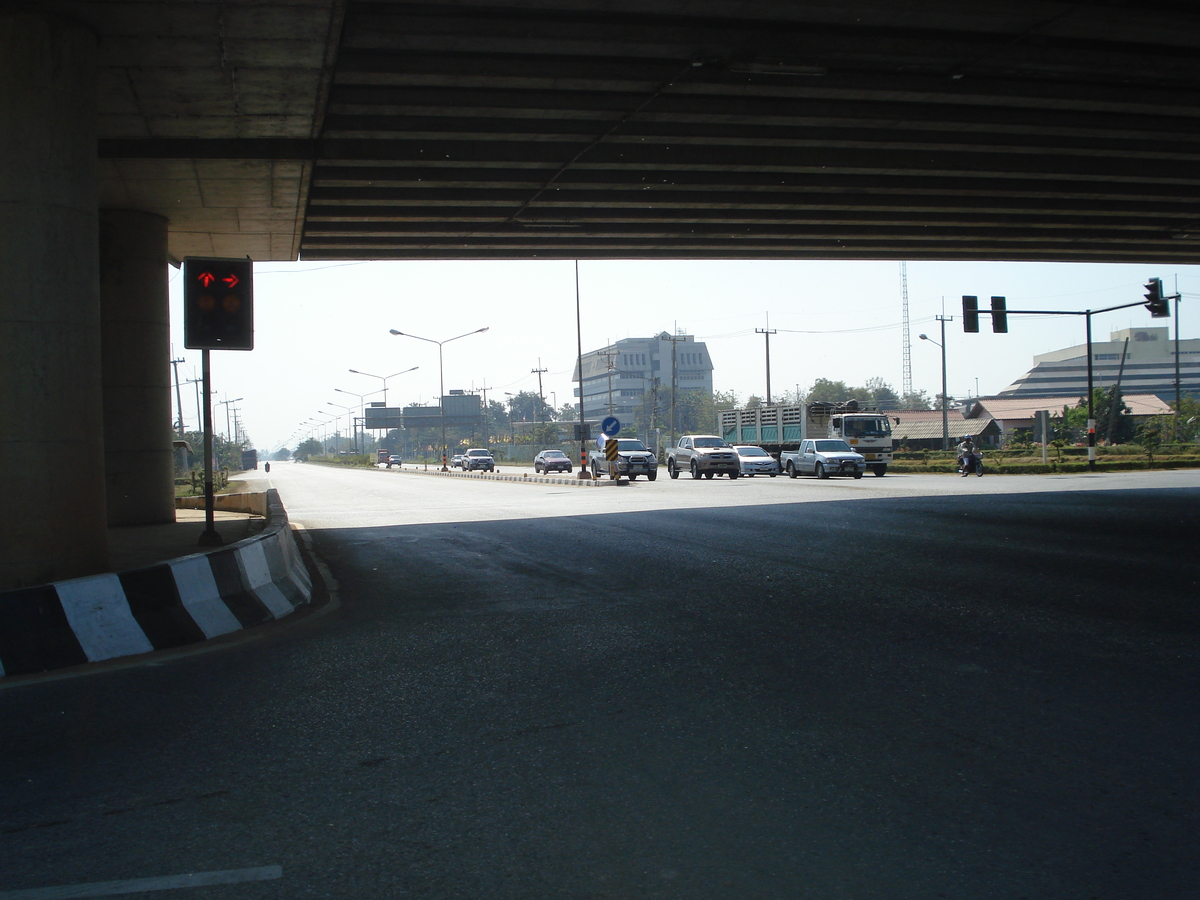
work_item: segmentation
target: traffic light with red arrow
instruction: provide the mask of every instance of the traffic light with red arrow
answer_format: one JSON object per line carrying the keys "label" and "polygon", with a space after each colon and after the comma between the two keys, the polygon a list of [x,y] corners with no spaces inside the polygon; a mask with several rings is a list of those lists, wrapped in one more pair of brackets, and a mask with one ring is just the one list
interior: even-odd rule
{"label": "traffic light with red arrow", "polygon": [[249,259],[234,259],[187,257],[183,262],[184,294],[184,346],[189,349],[224,350],[253,350],[253,262]]}

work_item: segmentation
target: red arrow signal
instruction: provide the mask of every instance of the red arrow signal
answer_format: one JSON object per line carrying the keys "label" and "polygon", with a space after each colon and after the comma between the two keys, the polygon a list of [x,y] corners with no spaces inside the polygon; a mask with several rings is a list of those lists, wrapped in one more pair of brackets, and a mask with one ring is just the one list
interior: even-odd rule
{"label": "red arrow signal", "polygon": [[235,287],[240,281],[236,275],[231,273],[221,280],[230,288]]}
{"label": "red arrow signal", "polygon": [[214,275],[210,272],[201,272],[197,277],[197,279],[204,287],[208,287],[216,280]]}

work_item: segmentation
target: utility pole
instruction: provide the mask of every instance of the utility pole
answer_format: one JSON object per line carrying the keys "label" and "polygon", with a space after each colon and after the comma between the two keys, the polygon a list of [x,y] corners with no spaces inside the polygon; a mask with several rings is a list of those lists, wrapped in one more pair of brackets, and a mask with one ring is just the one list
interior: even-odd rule
{"label": "utility pole", "polygon": [[541,362],[539,357],[538,362],[538,368],[531,369],[531,373],[538,375],[539,391],[539,407],[535,421],[540,423],[541,419],[542,411],[544,407],[544,400],[542,380],[542,374],[549,370],[541,367]]}
{"label": "utility pole", "polygon": [[608,383],[608,401],[607,410],[611,417],[614,413],[612,377],[615,366],[615,355],[610,345],[604,352],[606,360],[607,375]]}
{"label": "utility pole", "polygon": [[182,440],[184,437],[184,425],[182,409],[180,381],[178,370],[178,365],[186,361],[184,358],[170,360],[173,370],[177,403],[177,429],[178,437]]}
{"label": "utility pole", "polygon": [[771,406],[771,386],[769,340],[770,335],[778,333],[776,330],[767,328],[760,329],[756,328],[755,332],[764,335],[766,347],[766,406]]}
{"label": "utility pole", "polygon": [[671,446],[674,446],[676,440],[677,418],[676,414],[677,380],[677,343],[686,340],[686,335],[676,334],[665,338],[672,343],[671,358]]}

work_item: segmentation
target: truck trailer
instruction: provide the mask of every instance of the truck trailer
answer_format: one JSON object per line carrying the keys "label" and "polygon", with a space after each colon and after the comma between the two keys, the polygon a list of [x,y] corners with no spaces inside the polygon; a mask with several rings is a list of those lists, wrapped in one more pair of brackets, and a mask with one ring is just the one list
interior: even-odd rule
{"label": "truck trailer", "polygon": [[853,450],[865,456],[868,468],[877,476],[883,476],[893,458],[891,420],[876,408],[860,405],[855,399],[841,403],[815,401],[800,405],[788,405],[725,410],[717,413],[720,436],[731,444],[747,444],[760,446],[778,458],[786,471],[786,454],[796,454],[802,441],[812,438],[842,438]]}

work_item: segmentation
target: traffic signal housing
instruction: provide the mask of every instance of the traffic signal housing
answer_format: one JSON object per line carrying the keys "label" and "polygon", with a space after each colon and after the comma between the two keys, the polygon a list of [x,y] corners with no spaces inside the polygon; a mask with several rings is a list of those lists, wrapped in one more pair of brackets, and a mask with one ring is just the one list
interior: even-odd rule
{"label": "traffic signal housing", "polygon": [[1161,279],[1157,278],[1152,278],[1145,284],[1146,292],[1145,297],[1147,301],[1145,307],[1154,318],[1170,317],[1168,298],[1163,295]]}
{"label": "traffic signal housing", "polygon": [[963,328],[965,333],[978,333],[979,329],[978,296],[962,296],[963,310]]}
{"label": "traffic signal housing", "polygon": [[992,329],[994,333],[1007,333],[1008,330],[1007,325],[1006,298],[1001,296],[991,296],[992,324]]}
{"label": "traffic signal housing", "polygon": [[183,262],[184,294],[184,346],[189,349],[214,350],[253,350],[253,261],[248,259],[186,257]]}

